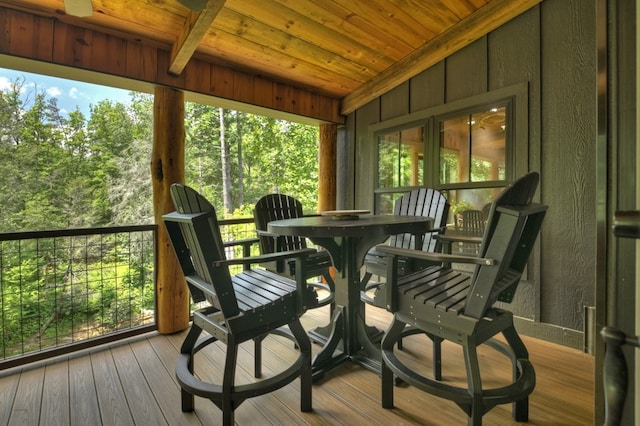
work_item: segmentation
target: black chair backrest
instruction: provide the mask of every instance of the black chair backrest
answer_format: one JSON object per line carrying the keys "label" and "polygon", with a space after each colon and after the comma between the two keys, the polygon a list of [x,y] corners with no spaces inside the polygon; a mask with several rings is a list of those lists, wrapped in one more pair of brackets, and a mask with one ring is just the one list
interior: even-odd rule
{"label": "black chair backrest", "polygon": [[490,258],[496,261],[493,265],[478,265],[475,269],[464,310],[465,314],[477,318],[481,318],[495,301],[511,302],[517,286],[541,227],[548,206],[531,203],[539,181],[538,172],[533,172],[521,178],[503,190],[492,203],[480,251],[480,257]]}
{"label": "black chair backrest", "polygon": [[[434,231],[427,233],[423,236],[423,240],[422,251],[439,252],[441,243],[435,236],[445,229],[450,206],[445,196],[435,189],[427,188],[419,188],[406,193],[396,200],[394,207],[394,215],[419,216],[433,217],[433,225]],[[390,246],[404,248],[413,248],[413,241],[414,237],[410,234],[402,234],[392,236],[389,242]]]}
{"label": "black chair backrest", "polygon": [[485,216],[481,210],[474,210],[472,209],[461,212],[462,220],[462,231],[464,236],[479,237],[483,236],[485,228]]}
{"label": "black chair backrest", "polygon": [[[257,231],[267,231],[267,224],[272,221],[286,219],[298,218],[303,216],[302,204],[296,199],[290,196],[283,194],[268,194],[259,199],[254,208],[254,220]],[[306,239],[302,237],[294,236],[280,236],[277,241],[278,247],[276,247],[276,241],[273,237],[258,233],[259,235],[261,253],[266,254],[273,253],[277,251],[297,250],[307,248]]]}
{"label": "black chair backrest", "polygon": [[163,220],[186,279],[192,298],[196,302],[204,300],[206,295],[210,303],[222,312],[226,318],[234,317],[240,313],[228,266],[219,264],[218,261],[226,259],[218,222],[214,207],[201,195],[193,189],[182,184],[176,183],[171,186],[170,190],[176,211],[163,216]]}

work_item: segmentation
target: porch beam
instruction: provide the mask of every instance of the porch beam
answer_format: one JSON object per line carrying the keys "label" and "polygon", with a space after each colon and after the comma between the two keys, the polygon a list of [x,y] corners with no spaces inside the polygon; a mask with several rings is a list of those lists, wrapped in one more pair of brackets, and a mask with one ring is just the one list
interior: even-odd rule
{"label": "porch beam", "polygon": [[174,208],[170,194],[170,185],[175,182],[184,183],[185,159],[184,92],[166,87],[156,87],[154,91],[154,129],[151,170],[153,193],[153,202],[155,222],[158,226],[157,238],[156,319],[159,333],[168,334],[186,329],[189,324],[189,294],[183,274],[173,250],[172,245],[162,220],[162,215],[171,212]]}
{"label": "porch beam", "polygon": [[340,113],[346,115],[394,88],[451,55],[451,52],[458,51],[492,31],[541,2],[543,0],[492,0],[462,22],[448,29],[403,59],[397,62],[343,98]]}
{"label": "porch beam", "polygon": [[169,72],[175,75],[179,75],[184,69],[214,20],[224,5],[226,0],[209,0],[202,11],[196,13],[192,11],[187,18],[182,31],[174,43],[171,50]]}

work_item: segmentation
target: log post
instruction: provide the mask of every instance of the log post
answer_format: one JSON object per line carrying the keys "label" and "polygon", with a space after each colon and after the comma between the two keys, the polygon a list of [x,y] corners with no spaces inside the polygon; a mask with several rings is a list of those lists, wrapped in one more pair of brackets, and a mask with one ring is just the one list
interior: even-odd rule
{"label": "log post", "polygon": [[334,210],[336,207],[336,185],[337,163],[337,124],[321,124],[319,127],[319,145],[318,196],[318,212],[329,210]]}
{"label": "log post", "polygon": [[189,305],[190,297],[183,274],[174,253],[161,216],[174,210],[170,192],[170,185],[175,182],[184,183],[185,141],[184,116],[184,94],[180,91],[164,87],[156,87],[154,94],[154,130],[151,168],[155,222],[158,226],[157,246],[156,301],[156,324],[160,333],[167,334],[187,329],[189,322]]}
{"label": "log post", "polygon": [[[337,125],[333,124],[321,124],[319,127],[319,145],[318,196],[318,212],[336,209],[336,193],[337,171]],[[331,276],[335,279],[336,270],[331,266],[330,271]]]}

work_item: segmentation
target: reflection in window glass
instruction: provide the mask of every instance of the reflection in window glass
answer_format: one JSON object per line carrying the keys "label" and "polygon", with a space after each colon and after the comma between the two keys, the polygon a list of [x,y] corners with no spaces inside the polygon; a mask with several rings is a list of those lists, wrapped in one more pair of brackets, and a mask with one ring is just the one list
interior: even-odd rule
{"label": "reflection in window glass", "polygon": [[423,177],[424,128],[421,126],[417,127],[386,133],[379,137],[378,142],[378,186],[381,188],[387,188],[423,185]]}
{"label": "reflection in window glass", "polygon": [[462,222],[463,212],[470,210],[477,210],[482,212],[485,220],[488,216],[488,212],[490,205],[493,200],[503,189],[501,186],[494,188],[485,188],[467,189],[449,190],[445,191],[445,195],[450,204],[449,217],[447,223],[455,228],[462,227]]}
{"label": "reflection in window glass", "polygon": [[453,183],[476,182],[505,180],[505,172],[506,122],[505,115],[506,107],[502,106],[498,108],[492,108],[486,111],[472,113],[440,121],[440,184]]}

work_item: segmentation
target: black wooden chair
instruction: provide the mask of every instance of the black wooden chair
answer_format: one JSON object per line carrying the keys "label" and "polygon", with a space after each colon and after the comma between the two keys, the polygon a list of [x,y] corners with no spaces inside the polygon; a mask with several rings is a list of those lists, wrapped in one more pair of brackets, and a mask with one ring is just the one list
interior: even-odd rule
{"label": "black wooden chair", "polygon": [[461,213],[461,241],[467,241],[465,242],[460,242],[458,247],[460,252],[473,254],[477,254],[479,251],[479,242],[468,242],[470,240],[475,238],[480,242],[483,236],[487,217],[486,217],[482,210],[469,209],[471,210],[466,210]]}
{"label": "black wooden chair", "polygon": [[[382,340],[382,405],[386,408],[393,408],[394,374],[405,382],[427,392],[453,401],[462,408],[469,417],[469,424],[476,425],[481,424],[483,415],[496,405],[514,402],[515,421],[528,421],[528,396],[535,388],[535,372],[528,358],[527,349],[514,328],[512,313],[493,306],[496,301],[511,302],[548,207],[531,203],[540,177],[537,173],[529,173],[504,190],[493,202],[479,256],[440,254],[381,245],[377,248],[389,255],[387,290],[388,310],[395,315]],[[439,338],[462,345],[467,373],[467,387],[458,387],[418,374],[400,360],[394,352],[394,345],[401,337],[406,326],[416,327],[430,336],[435,336],[434,345],[440,345]],[[505,387],[483,390],[477,351],[477,347],[484,342],[509,356],[513,371],[513,382]],[[476,266],[471,276],[440,266],[433,266],[402,277],[397,274],[398,259],[404,256],[446,263],[466,262]],[[492,338],[499,333],[505,337],[506,344]],[[434,367],[438,367],[441,359],[434,359]]]}
{"label": "black wooden chair", "polygon": [[[445,196],[438,191],[430,188],[420,188],[409,191],[396,200],[394,207],[394,215],[401,215],[424,216],[433,218],[433,226],[432,231],[423,235],[422,251],[441,252],[441,242],[438,238],[445,230],[450,206]],[[375,247],[366,254],[364,262],[365,270],[362,281],[361,300],[374,306],[386,308],[386,293],[384,289],[384,283],[387,272],[387,256]],[[398,275],[402,276],[424,268],[434,263],[411,258],[399,258],[398,263]],[[403,248],[415,248],[414,236],[410,234],[393,235],[388,242],[388,246]],[[374,275],[378,277],[378,281],[370,281]]]}
{"label": "black wooden chair", "polygon": [[[296,198],[283,194],[268,194],[259,199],[254,208],[254,220],[260,248],[262,254],[267,254],[293,250],[308,249],[306,238],[295,236],[284,236],[272,234],[267,231],[267,224],[272,221],[284,219],[298,218],[303,216],[302,204]],[[315,300],[311,300],[306,303],[306,307],[310,309],[331,304],[331,315],[334,309],[335,283],[331,275],[332,261],[328,252],[321,250],[315,250],[310,255],[306,257],[304,278],[308,281],[309,290],[315,295]],[[294,277],[296,270],[296,261],[286,259],[263,264],[268,270]],[[317,290],[323,290],[324,297],[319,299]],[[324,283],[316,278],[323,277]]]}
{"label": "black wooden chair", "polygon": [[[301,377],[301,411],[312,410],[311,343],[298,318],[304,313],[303,293],[307,290],[302,276],[304,272],[303,259],[312,250],[301,250],[268,256],[259,256],[251,258],[227,259],[214,208],[207,200],[194,190],[181,184],[173,184],[170,191],[177,211],[162,216],[194,302],[210,301],[210,305],[193,312],[193,324],[181,347],[175,373],[181,387],[182,411],[194,411],[194,395],[209,399],[223,411],[223,425],[233,425],[234,411],[245,399],[273,391],[284,386],[297,378]],[[255,341],[255,376],[261,377],[261,342],[270,332],[293,339],[301,353],[291,366],[269,378],[242,385],[234,385],[238,345],[249,340]],[[199,378],[194,365],[197,352],[217,341],[227,344],[222,384],[204,382]],[[249,265],[279,257],[298,258],[298,276],[296,281],[260,268],[247,268],[235,275],[231,275],[228,265],[237,264]],[[209,334],[199,339],[203,331]]]}

